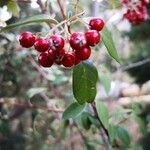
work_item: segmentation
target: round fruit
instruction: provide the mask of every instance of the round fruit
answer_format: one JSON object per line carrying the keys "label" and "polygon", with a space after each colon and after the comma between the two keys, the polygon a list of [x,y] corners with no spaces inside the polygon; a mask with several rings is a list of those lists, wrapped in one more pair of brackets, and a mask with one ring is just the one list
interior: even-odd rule
{"label": "round fruit", "polygon": [[38,61],[41,66],[46,67],[51,67],[53,65],[55,57],[54,59],[54,55],[46,52],[44,52],[40,54],[38,58]]}
{"label": "round fruit", "polygon": [[62,62],[63,66],[68,67],[72,67],[75,63],[75,54],[73,52],[71,53],[72,52],[68,53],[70,52],[66,53],[65,54],[62,60]]}
{"label": "round fruit", "polygon": [[34,47],[37,51],[42,52],[44,52],[48,50],[49,48],[49,43],[46,39],[42,38],[38,38],[38,40],[37,38],[34,44]]}
{"label": "round fruit", "polygon": [[48,39],[50,44],[50,48],[53,50],[59,50],[63,49],[65,41],[64,40],[62,36],[60,35],[52,35],[52,37],[51,35],[49,39]]}
{"label": "round fruit", "polygon": [[89,23],[90,29],[100,31],[103,29],[104,25],[104,21],[100,18],[94,18],[92,19],[91,19]]}
{"label": "round fruit", "polygon": [[62,49],[58,51],[55,51],[56,55],[55,63],[58,65],[61,65],[62,64],[62,60],[65,54],[65,50],[63,49]]}
{"label": "round fruit", "polygon": [[89,46],[93,46],[97,45],[100,41],[101,37],[99,32],[95,30],[90,30],[85,33],[85,34],[87,41],[87,42]]}
{"label": "round fruit", "polygon": [[70,44],[72,48],[76,50],[80,50],[87,46],[87,43],[86,38],[84,34],[85,33],[79,32],[75,32],[71,35],[70,40]]}
{"label": "round fruit", "polygon": [[47,51],[49,55],[50,57],[51,55],[51,59],[52,57],[54,61],[56,58],[56,51],[55,51],[51,49],[50,49]]}
{"label": "round fruit", "polygon": [[75,53],[75,65],[79,64],[81,61],[76,55]]}
{"label": "round fruit", "polygon": [[85,60],[89,58],[91,54],[91,50],[90,47],[86,47],[81,50],[75,51],[76,55],[77,58],[81,60]]}
{"label": "round fruit", "polygon": [[35,42],[35,36],[30,32],[24,32],[20,35],[19,39],[20,45],[23,47],[28,48],[33,46]]}

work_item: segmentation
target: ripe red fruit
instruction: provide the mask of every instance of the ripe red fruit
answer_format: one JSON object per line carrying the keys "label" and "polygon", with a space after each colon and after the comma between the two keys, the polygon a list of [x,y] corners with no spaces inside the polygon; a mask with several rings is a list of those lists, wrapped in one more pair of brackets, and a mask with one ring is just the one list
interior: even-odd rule
{"label": "ripe red fruit", "polygon": [[69,41],[72,48],[76,50],[78,50],[82,49],[87,46],[87,43],[86,38],[84,34],[85,33],[79,32],[75,32],[71,35],[70,40],[71,41]]}
{"label": "ripe red fruit", "polygon": [[63,49],[65,42],[62,36],[60,35],[54,35],[50,36],[50,38],[48,40],[50,44],[50,48],[53,50],[59,50]]}
{"label": "ripe red fruit", "polygon": [[85,60],[89,58],[91,54],[91,50],[90,47],[86,47],[81,50],[75,51],[76,55],[77,58],[81,60]]}
{"label": "ripe red fruit", "polygon": [[34,44],[34,47],[37,51],[42,52],[44,52],[48,50],[49,48],[49,43],[46,39],[42,38],[38,38],[38,40],[37,38]]}
{"label": "ripe red fruit", "polygon": [[65,50],[63,49],[62,49],[58,51],[55,51],[56,57],[55,62],[57,65],[61,65],[62,64],[62,60],[65,54]]}
{"label": "ripe red fruit", "polygon": [[19,39],[20,45],[23,47],[28,48],[33,46],[35,42],[35,36],[30,32],[24,32],[20,35]]}
{"label": "ripe red fruit", "polygon": [[48,52],[49,56],[51,56],[51,59],[52,57],[54,61],[56,58],[56,51],[50,49],[46,52]]}
{"label": "ripe red fruit", "polygon": [[38,61],[41,66],[46,67],[51,67],[53,65],[55,57],[54,59],[54,55],[46,52],[44,52],[40,54],[38,58]]}
{"label": "ripe red fruit", "polygon": [[75,53],[75,65],[79,64],[81,61],[76,55]]}
{"label": "ripe red fruit", "polygon": [[101,37],[99,32],[95,30],[90,30],[85,33],[85,34],[87,41],[87,42],[89,46],[93,46],[97,45],[100,41]]}
{"label": "ripe red fruit", "polygon": [[65,53],[65,54],[62,60],[62,63],[64,67],[72,67],[75,63],[75,54],[72,52],[69,52]]}
{"label": "ripe red fruit", "polygon": [[100,18],[94,18],[92,19],[91,19],[89,23],[90,29],[100,31],[103,29],[104,25],[104,21]]}

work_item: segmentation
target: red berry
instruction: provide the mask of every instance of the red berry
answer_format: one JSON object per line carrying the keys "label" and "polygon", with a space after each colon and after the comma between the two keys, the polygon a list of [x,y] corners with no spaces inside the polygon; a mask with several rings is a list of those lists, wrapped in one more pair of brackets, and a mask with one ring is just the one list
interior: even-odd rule
{"label": "red berry", "polygon": [[50,56],[53,58],[54,61],[56,58],[56,51],[50,49],[47,51],[49,55]]}
{"label": "red berry", "polygon": [[90,47],[86,47],[81,50],[75,51],[76,55],[77,58],[81,60],[85,60],[89,58],[91,54],[91,50]]}
{"label": "red berry", "polygon": [[49,48],[49,43],[46,39],[42,38],[38,38],[35,42],[34,44],[34,48],[38,51],[40,52],[44,52],[48,50]]}
{"label": "red berry", "polygon": [[63,49],[65,41],[64,40],[62,36],[60,35],[52,35],[52,37],[51,35],[49,39],[48,39],[50,43],[50,48],[53,50],[59,50]]}
{"label": "red berry", "polygon": [[86,38],[84,34],[85,33],[79,32],[75,32],[71,35],[70,40],[70,44],[73,49],[78,50],[82,49],[87,46],[87,43]]}
{"label": "red berry", "polygon": [[100,18],[94,18],[92,19],[91,19],[89,23],[90,29],[100,31],[103,29],[104,25],[104,21]]}
{"label": "red berry", "polygon": [[58,51],[55,51],[56,55],[55,63],[58,65],[61,65],[62,64],[62,60],[65,54],[65,50],[63,49],[62,49]]}
{"label": "red berry", "polygon": [[72,52],[68,53],[70,52],[66,53],[65,54],[62,60],[62,62],[63,66],[68,67],[72,67],[75,63],[75,54],[73,52],[71,53]]}
{"label": "red berry", "polygon": [[24,32],[20,35],[19,39],[20,45],[23,47],[28,48],[33,46],[35,42],[35,36],[30,32]]}
{"label": "red berry", "polygon": [[79,64],[81,61],[76,55],[75,53],[75,65]]}
{"label": "red berry", "polygon": [[46,67],[51,67],[53,65],[55,57],[54,59],[54,55],[46,52],[44,52],[40,54],[38,58],[38,61],[41,66]]}
{"label": "red berry", "polygon": [[95,30],[90,30],[85,33],[85,34],[87,41],[87,42],[89,46],[93,46],[97,45],[100,41],[101,37],[99,32]]}

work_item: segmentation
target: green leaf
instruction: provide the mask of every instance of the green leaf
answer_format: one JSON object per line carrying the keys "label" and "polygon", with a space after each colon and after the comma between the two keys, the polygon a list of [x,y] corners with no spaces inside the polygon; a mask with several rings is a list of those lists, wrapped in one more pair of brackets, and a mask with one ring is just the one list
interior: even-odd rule
{"label": "green leaf", "polygon": [[45,22],[45,23],[50,24],[57,24],[58,22],[54,19],[50,18],[50,16],[48,15],[41,14],[43,15],[38,15],[25,18],[24,18],[21,20],[13,24],[11,24],[1,29],[0,32],[4,32],[12,29],[17,27],[29,25],[33,24],[37,24]]}
{"label": "green leaf", "polygon": [[87,130],[90,129],[91,125],[91,122],[89,118],[90,114],[87,112],[83,112],[81,115],[81,119],[83,127]]}
{"label": "green leaf", "polygon": [[63,119],[65,119],[65,120],[70,118],[74,118],[78,116],[84,109],[85,108],[85,104],[81,105],[76,102],[72,103],[64,112],[63,115]]}
{"label": "green leaf", "polygon": [[130,137],[128,132],[126,132],[128,131],[123,128],[119,126],[117,129],[117,133],[118,137],[122,142],[123,148],[124,146],[127,147],[130,145]]}
{"label": "green leaf", "polygon": [[18,5],[15,1],[11,0],[9,1],[8,1],[7,5],[8,11],[12,13],[14,15],[12,16],[19,17],[19,12],[20,10]]}
{"label": "green leaf", "polygon": [[98,77],[98,73],[96,67],[91,63],[87,61],[85,61],[81,63],[74,67],[73,72],[73,92],[74,96],[78,102],[78,103],[82,104],[86,102],[90,103],[94,101],[96,94],[96,85]]}
{"label": "green leaf", "polygon": [[99,117],[106,129],[107,127],[108,129],[108,124],[109,116],[108,109],[107,108],[103,102],[97,100],[96,103],[96,109]]}
{"label": "green leaf", "polygon": [[130,117],[130,115],[132,111],[131,109],[126,109],[120,106],[118,106],[111,114],[110,122],[116,125]]}
{"label": "green leaf", "polygon": [[109,123],[108,132],[110,137],[110,141],[113,145],[113,143],[117,136],[117,126],[110,124]]}
{"label": "green leaf", "polygon": [[109,93],[111,86],[111,78],[109,74],[107,74],[101,73],[100,76],[100,80],[104,87],[107,94]]}
{"label": "green leaf", "polygon": [[107,49],[108,52],[111,57],[115,59],[119,64],[120,62],[120,60],[115,46],[111,33],[107,28],[106,25],[102,31],[101,30],[102,36],[102,40],[104,44]]}

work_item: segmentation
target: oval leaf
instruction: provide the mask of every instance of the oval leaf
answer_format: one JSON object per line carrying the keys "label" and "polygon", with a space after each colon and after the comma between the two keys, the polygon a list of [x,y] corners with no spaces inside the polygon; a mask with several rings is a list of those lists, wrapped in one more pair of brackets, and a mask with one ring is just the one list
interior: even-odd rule
{"label": "oval leaf", "polygon": [[74,96],[78,102],[78,103],[82,104],[86,102],[90,102],[89,103],[94,101],[96,94],[96,85],[98,77],[98,73],[96,67],[91,63],[86,61],[84,62],[83,62],[74,67],[73,72],[73,92]]}
{"label": "oval leaf", "polygon": [[74,118],[80,114],[84,109],[85,108],[85,104],[81,105],[76,102],[73,103],[64,111],[63,116],[64,119]]}
{"label": "oval leaf", "polygon": [[113,145],[113,143],[117,136],[117,127],[115,125],[111,124],[109,124],[108,131],[110,137],[110,141]]}
{"label": "oval leaf", "polygon": [[108,129],[108,123],[109,115],[108,110],[104,103],[100,101],[97,100],[96,103],[96,109],[99,117],[106,129],[107,127]]}
{"label": "oval leaf", "polygon": [[21,20],[13,24],[11,24],[1,29],[0,32],[4,32],[10,30],[19,26],[19,27],[22,26],[33,24],[36,24],[44,22],[48,24],[57,24],[58,22],[54,19],[50,18],[50,16],[48,15],[35,15],[37,16],[33,16],[21,19]]}
{"label": "oval leaf", "polygon": [[120,60],[115,46],[111,33],[106,27],[106,25],[102,31],[101,30],[102,36],[102,40],[104,44],[107,49],[108,52],[111,57],[115,59],[119,64],[120,62]]}
{"label": "oval leaf", "polygon": [[111,88],[111,78],[109,74],[101,74],[100,76],[100,80],[102,84],[103,85],[106,92],[108,94]]}
{"label": "oval leaf", "polygon": [[117,133],[118,137],[122,142],[123,146],[128,147],[130,144],[130,136],[126,129],[123,128],[119,126],[117,129]]}

